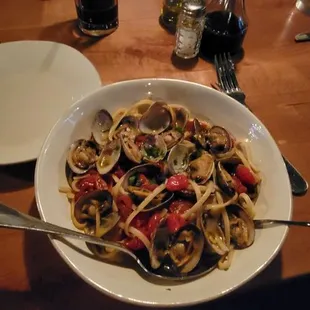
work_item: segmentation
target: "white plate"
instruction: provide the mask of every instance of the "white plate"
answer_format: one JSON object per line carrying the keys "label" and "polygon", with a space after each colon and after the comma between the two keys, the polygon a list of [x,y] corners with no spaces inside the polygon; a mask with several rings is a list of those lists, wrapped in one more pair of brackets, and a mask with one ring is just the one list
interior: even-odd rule
{"label": "white plate", "polygon": [[[67,111],[59,120],[50,133],[45,142],[37,163],[35,181],[36,197],[40,214],[44,220],[69,228],[74,229],[70,219],[69,205],[65,196],[58,192],[58,185],[66,185],[65,176],[65,158],[68,147],[74,140],[81,137],[88,138],[90,134],[90,124],[96,111],[104,107],[112,112],[121,107],[127,107],[134,102],[146,97],[149,92],[171,103],[180,103],[188,107],[194,114],[211,118],[214,122],[227,128],[239,139],[248,139],[253,153],[254,160],[260,167],[264,178],[260,195],[257,204],[257,218],[265,218],[290,219],[292,207],[291,200],[291,190],[286,170],[280,153],[274,141],[265,127],[254,115],[236,101],[225,95],[207,87],[190,82],[164,79],[143,79],[117,83],[113,85],[106,86],[78,102]],[[231,268],[227,271],[216,270],[204,277],[189,283],[174,285],[169,284],[161,285],[144,280],[136,271],[100,262],[81,254],[67,245],[55,240],[51,240],[55,247],[72,269],[86,281],[99,290],[115,298],[131,303],[166,307],[184,305],[190,305],[214,299],[240,286],[260,272],[275,257],[283,242],[288,229],[282,226],[270,229],[257,231],[255,243],[250,247],[235,254]],[[74,245],[89,253],[83,242],[73,241]]]}
{"label": "white plate", "polygon": [[41,41],[20,41],[0,44],[0,143],[1,147],[0,158],[0,165],[15,163],[36,159],[46,136],[55,122],[72,103],[98,88],[101,84],[100,78],[96,70],[89,60],[76,50],[66,45],[53,42]]}

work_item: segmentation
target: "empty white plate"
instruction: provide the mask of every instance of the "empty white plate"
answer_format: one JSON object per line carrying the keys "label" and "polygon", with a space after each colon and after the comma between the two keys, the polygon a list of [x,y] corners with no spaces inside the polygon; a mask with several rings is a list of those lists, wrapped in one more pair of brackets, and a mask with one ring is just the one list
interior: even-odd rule
{"label": "empty white plate", "polygon": [[98,88],[101,84],[100,78],[96,70],[89,60],[76,50],[66,45],[53,42],[41,41],[18,41],[16,42],[0,44],[0,160],[0,164],[6,164],[17,163],[36,159],[46,136],[55,122],[72,103]]}

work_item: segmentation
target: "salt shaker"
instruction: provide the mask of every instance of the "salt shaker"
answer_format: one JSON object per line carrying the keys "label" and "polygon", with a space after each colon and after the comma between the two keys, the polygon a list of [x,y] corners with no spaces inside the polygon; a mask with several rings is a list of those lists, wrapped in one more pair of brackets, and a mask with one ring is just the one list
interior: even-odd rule
{"label": "salt shaker", "polygon": [[176,33],[176,41],[175,52],[177,56],[186,59],[188,59],[196,57],[199,51],[201,39],[205,23],[205,17],[206,11],[205,0],[185,0],[182,5],[182,9],[178,18],[177,28]]}

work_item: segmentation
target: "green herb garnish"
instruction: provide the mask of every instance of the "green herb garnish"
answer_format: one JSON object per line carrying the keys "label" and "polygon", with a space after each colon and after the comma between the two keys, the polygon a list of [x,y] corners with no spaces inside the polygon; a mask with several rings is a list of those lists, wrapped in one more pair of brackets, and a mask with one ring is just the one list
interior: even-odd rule
{"label": "green herb garnish", "polygon": [[128,182],[130,186],[135,186],[136,184],[137,179],[137,175],[133,175],[129,177]]}
{"label": "green herb garnish", "polygon": [[183,131],[182,127],[177,126],[176,125],[175,130],[182,134],[184,133],[184,129]]}

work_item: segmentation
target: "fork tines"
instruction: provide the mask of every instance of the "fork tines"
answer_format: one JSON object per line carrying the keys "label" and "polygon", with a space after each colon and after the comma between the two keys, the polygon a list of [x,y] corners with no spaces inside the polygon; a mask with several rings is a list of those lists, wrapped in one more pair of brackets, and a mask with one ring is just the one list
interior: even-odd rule
{"label": "fork tines", "polygon": [[235,67],[230,54],[228,53],[225,53],[221,54],[215,55],[214,61],[216,69],[218,81],[219,81],[220,86],[224,91],[229,92],[240,90],[240,89],[235,73]]}

